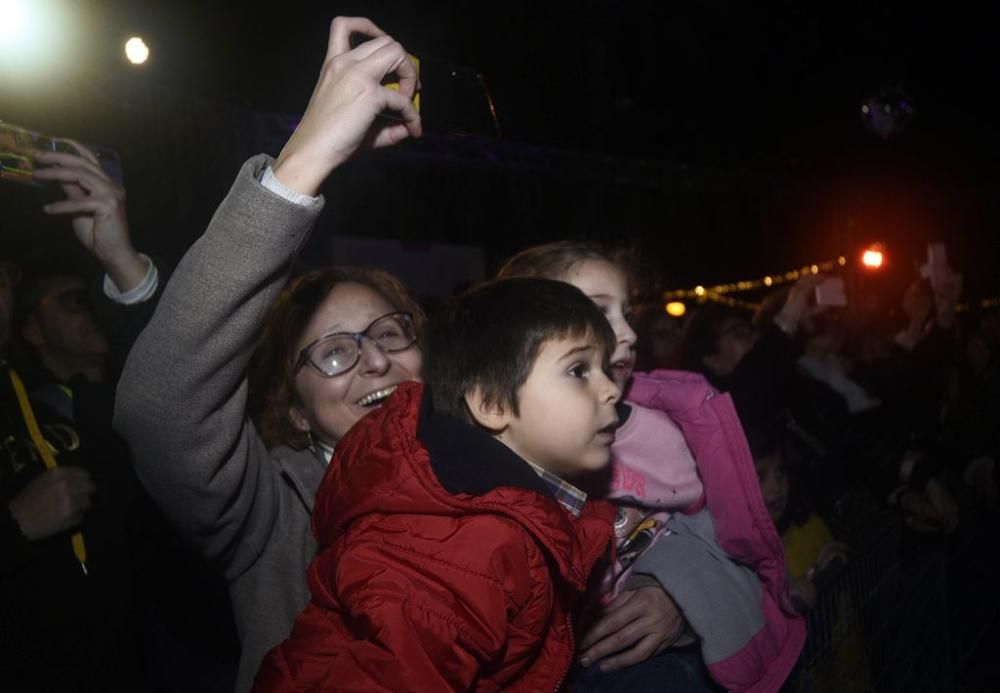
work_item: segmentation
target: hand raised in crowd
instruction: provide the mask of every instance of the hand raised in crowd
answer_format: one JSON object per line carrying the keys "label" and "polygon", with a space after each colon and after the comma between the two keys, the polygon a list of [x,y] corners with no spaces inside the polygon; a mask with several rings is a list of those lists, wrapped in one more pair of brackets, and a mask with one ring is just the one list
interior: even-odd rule
{"label": "hand raised in crowd", "polygon": [[[314,197],[329,174],[364,145],[375,148],[392,145],[407,138],[421,136],[421,120],[411,100],[417,89],[417,69],[401,45],[368,19],[338,17],[332,21],[327,54],[318,80],[303,118],[279,155],[273,167],[274,174],[285,186]],[[353,33],[373,37],[351,50],[350,41]],[[397,91],[381,84],[387,75],[393,75],[400,85]],[[382,116],[387,110],[392,116]]]}
{"label": "hand raised in crowd", "polygon": [[583,666],[588,666],[593,662],[602,660],[601,669],[605,671],[617,670],[642,662],[664,650],[678,639],[683,632],[685,623],[679,608],[667,593],[659,585],[641,587],[623,592],[607,606],[602,617],[587,633],[580,644],[581,654],[580,661]]}
{"label": "hand raised in crowd", "polygon": [[803,575],[796,578],[789,578],[789,594],[792,601],[799,613],[805,613],[811,610],[815,605],[818,597],[818,593],[816,587],[813,583],[808,575]]}
{"label": "hand raised in crowd", "polygon": [[125,189],[109,177],[94,154],[82,144],[62,138],[76,150],[77,154],[62,152],[39,152],[35,159],[44,166],[36,167],[34,175],[37,180],[59,184],[67,198],[47,205],[43,208],[46,214],[71,217],[74,232],[83,247],[98,260],[120,291],[127,291],[141,282],[147,271],[146,265],[132,244],[127,219]]}
{"label": "hand raised in crowd", "polygon": [[925,494],[935,512],[941,530],[947,533],[954,531],[957,527],[959,519],[957,503],[942,482],[936,479],[930,479],[925,488]]}
{"label": "hand raised in crowd", "polygon": [[934,305],[932,297],[925,289],[925,282],[918,279],[910,284],[904,292],[902,307],[905,314],[908,318],[907,333],[915,340],[923,336],[933,311]]}
{"label": "hand raised in crowd", "polygon": [[816,288],[826,280],[828,276],[821,274],[807,274],[798,279],[790,288],[784,305],[774,319],[775,323],[786,332],[793,333],[797,330],[801,320],[818,311],[812,301]]}
{"label": "hand raised in crowd", "polygon": [[900,498],[900,505],[904,513],[904,519],[908,527],[916,531],[937,533],[939,532],[950,533],[957,527],[958,521],[957,505],[948,491],[939,481],[932,479],[927,485],[923,493],[911,489],[904,492]]}
{"label": "hand raised in crowd", "polygon": [[91,507],[93,494],[96,488],[88,472],[80,467],[62,466],[46,471],[29,482],[9,503],[10,510],[28,541],[38,541],[75,527],[82,521],[84,513]]}
{"label": "hand raised in crowd", "polygon": [[830,541],[825,544],[820,551],[813,567],[808,574],[811,578],[816,572],[820,572],[826,568],[835,560],[847,561],[850,548],[847,544],[837,541]]}
{"label": "hand raised in crowd", "polygon": [[938,326],[944,329],[950,329],[955,323],[958,303],[963,289],[963,278],[961,274],[948,270],[945,276],[934,289],[934,299],[936,315],[936,319]]}

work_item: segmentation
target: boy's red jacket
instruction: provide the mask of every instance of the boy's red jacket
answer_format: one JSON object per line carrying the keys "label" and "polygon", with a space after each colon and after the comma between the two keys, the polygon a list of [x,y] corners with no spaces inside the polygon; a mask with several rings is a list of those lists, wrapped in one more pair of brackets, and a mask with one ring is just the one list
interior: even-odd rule
{"label": "boy's red jacket", "polygon": [[571,664],[575,645],[570,615],[595,563],[608,548],[615,509],[604,501],[589,502],[579,519],[564,511],[535,472],[509,449],[472,425],[434,412],[430,392],[417,383],[401,385],[380,410],[365,417],[341,440],[316,497],[312,526],[321,547],[307,574],[312,600],[296,620],[290,638],[267,654],[255,683],[255,690],[418,691],[478,690],[552,691],[559,688]]}

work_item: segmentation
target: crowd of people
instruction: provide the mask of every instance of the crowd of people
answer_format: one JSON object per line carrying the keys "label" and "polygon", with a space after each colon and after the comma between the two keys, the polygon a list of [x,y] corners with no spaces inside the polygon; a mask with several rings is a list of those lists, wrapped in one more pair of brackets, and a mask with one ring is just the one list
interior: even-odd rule
{"label": "crowd of people", "polygon": [[815,305],[816,274],[768,297],[755,314],[707,302],[681,324],[659,310],[632,310],[642,289],[616,249],[570,240],[529,247],[508,260],[496,277],[450,298],[429,314],[400,281],[383,270],[338,265],[298,274],[295,263],[323,209],[323,182],[358,152],[421,136],[417,70],[402,46],[365,18],[337,18],[311,101],[281,154],[248,159],[206,230],[174,268],[135,250],[129,232],[124,194],[84,146],[38,155],[37,180],[60,187],[66,198],[44,208],[72,225],[76,252],[28,257],[0,265],[0,342],[5,352],[0,523],[5,549],[0,560],[0,673],[19,690],[379,690],[778,691],[793,681],[807,635],[806,616],[864,538],[864,522],[854,514],[859,496],[921,536],[948,536],[972,507],[993,510],[997,500],[1000,319],[995,313],[960,316],[961,276],[915,282],[902,299],[906,325],[851,324],[845,315]]}

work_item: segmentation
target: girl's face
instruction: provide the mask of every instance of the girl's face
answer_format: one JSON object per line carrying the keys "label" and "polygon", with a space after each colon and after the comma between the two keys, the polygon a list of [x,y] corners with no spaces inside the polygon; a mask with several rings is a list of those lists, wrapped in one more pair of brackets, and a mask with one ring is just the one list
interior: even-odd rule
{"label": "girl's face", "polygon": [[787,506],[789,489],[789,482],[781,454],[776,452],[761,457],[755,460],[756,467],[763,498],[773,522],[778,523],[784,514]]}
{"label": "girl's face", "polygon": [[635,348],[637,337],[629,323],[631,312],[626,278],[623,272],[610,262],[602,260],[587,260],[575,266],[566,276],[560,277],[560,279],[574,285],[590,298],[600,308],[612,327],[616,338],[616,348],[610,359],[612,377],[618,387],[623,389],[631,374],[635,363]]}
{"label": "girl's face", "polygon": [[[310,431],[319,441],[332,447],[362,417],[375,409],[401,382],[419,380],[422,356],[416,344],[397,352],[387,353],[369,339],[363,339],[359,359],[352,369],[329,378],[306,364],[296,372],[294,386],[297,403],[292,406],[289,416],[296,427],[303,431]],[[360,332],[378,318],[398,310],[371,287],[353,283],[343,283],[336,286],[318,307],[296,345],[297,352],[321,336],[336,332]]]}

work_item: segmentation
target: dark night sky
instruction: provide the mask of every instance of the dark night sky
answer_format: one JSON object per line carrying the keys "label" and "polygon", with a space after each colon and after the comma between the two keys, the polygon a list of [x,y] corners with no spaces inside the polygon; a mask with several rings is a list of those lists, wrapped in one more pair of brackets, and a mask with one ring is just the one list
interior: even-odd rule
{"label": "dark night sky", "polygon": [[[1000,181],[995,164],[1000,154],[1000,130],[998,126],[996,10],[945,5],[923,7],[913,2],[759,3],[694,0],[685,3],[596,0],[509,1],[501,3],[388,0],[291,4],[270,12],[234,0],[95,0],[78,39],[79,60],[47,82],[49,90],[67,92],[81,74],[115,75],[259,110],[296,113],[306,104],[325,49],[329,20],[336,14],[368,15],[416,54],[438,64],[468,65],[484,75],[495,103],[504,140],[591,154],[704,166],[782,181],[756,225],[773,224],[778,236],[761,236],[769,243],[793,246],[785,256],[812,262],[823,244],[788,236],[806,220],[826,215],[830,225],[855,223],[904,239],[909,227],[920,227],[918,246],[929,237],[947,238],[958,256],[987,258],[980,276],[993,276],[1000,219]],[[898,88],[914,112],[906,128],[882,140],[864,128],[861,103],[880,90]],[[134,30],[149,38],[154,60],[140,73],[126,69],[117,56],[121,36]],[[769,249],[763,248],[750,265],[766,267]],[[434,104],[425,104],[429,128]],[[425,83],[426,97],[431,100],[433,83]]]}
{"label": "dark night sky", "polygon": [[417,54],[477,68],[491,86],[506,139],[574,149],[726,162],[861,146],[871,139],[862,127],[859,112],[863,97],[885,87],[900,85],[916,108],[906,144],[918,151],[974,162],[996,151],[994,79],[997,65],[996,12],[898,2],[843,2],[816,8],[803,3],[750,3],[704,0],[682,3],[594,0],[507,1],[502,3],[402,1],[295,3],[290,13],[267,13],[230,0],[173,0],[163,3],[128,3],[103,0],[134,16],[133,24],[150,33],[157,54],[152,76],[174,85],[269,110],[296,111],[307,99],[325,44],[328,21],[335,13],[369,15]]}

